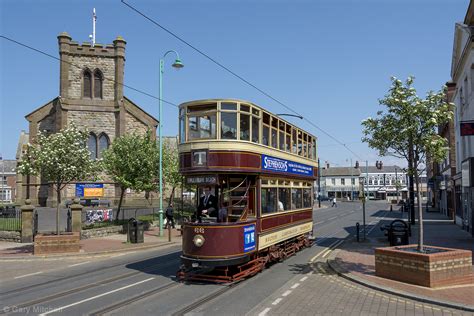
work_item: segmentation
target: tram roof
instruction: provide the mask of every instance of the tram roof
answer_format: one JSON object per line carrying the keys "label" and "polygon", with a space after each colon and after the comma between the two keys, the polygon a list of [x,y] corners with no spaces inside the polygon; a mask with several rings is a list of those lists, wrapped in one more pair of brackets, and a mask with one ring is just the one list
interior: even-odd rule
{"label": "tram roof", "polygon": [[319,138],[318,137],[310,133],[306,130],[302,128],[299,127],[293,123],[292,123],[262,107],[252,102],[246,100],[240,99],[201,99],[197,100],[194,100],[185,102],[180,104],[179,107],[180,108],[190,105],[199,105],[200,102],[204,105],[209,103],[218,102],[231,102],[244,103],[250,105],[259,109],[271,115],[276,117],[287,124],[298,128],[299,129],[303,131],[317,140]]}

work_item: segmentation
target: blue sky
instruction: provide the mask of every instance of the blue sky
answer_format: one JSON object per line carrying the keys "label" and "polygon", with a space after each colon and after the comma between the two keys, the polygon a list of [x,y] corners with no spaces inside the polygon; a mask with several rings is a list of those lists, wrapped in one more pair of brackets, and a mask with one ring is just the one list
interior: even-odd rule
{"label": "blue sky", "polygon": [[[438,90],[450,77],[450,66],[455,22],[463,21],[470,0],[399,0],[249,1],[216,1],[127,0],[134,6],[274,97],[278,99],[351,148],[359,158],[310,125],[297,119],[289,119],[319,137],[319,158],[334,165],[347,165],[349,160],[368,160],[371,165],[381,159],[361,141],[361,120],[376,113],[380,108],[378,101],[389,89],[391,74],[401,79],[413,74],[416,78],[415,86],[422,95],[429,90]],[[281,106],[234,77],[128,8],[118,0],[53,0],[34,1],[4,0],[0,2],[0,33],[58,57],[57,35],[66,30],[77,42],[87,41],[92,30],[91,17],[92,7],[97,11],[97,43],[111,43],[118,34],[127,40],[125,84],[158,96],[158,60],[170,48],[178,51],[186,68],[176,71],[170,67],[173,58],[168,59],[164,82],[164,98],[176,104],[201,98],[235,98],[249,100],[275,113],[289,112]],[[0,39],[0,133],[0,150],[5,159],[14,159],[20,131],[29,129],[24,116],[59,95],[59,65],[57,61]],[[125,94],[152,115],[158,116],[158,104],[156,100],[125,88]],[[164,135],[177,134],[177,108],[164,104]],[[382,158],[386,165],[395,160]]]}

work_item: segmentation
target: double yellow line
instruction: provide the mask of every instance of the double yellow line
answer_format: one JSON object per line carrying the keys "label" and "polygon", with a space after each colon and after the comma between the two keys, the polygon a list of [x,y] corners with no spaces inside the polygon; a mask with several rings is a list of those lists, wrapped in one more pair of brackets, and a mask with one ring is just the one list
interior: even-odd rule
{"label": "double yellow line", "polygon": [[311,259],[309,262],[312,263],[319,257],[322,256],[322,258],[324,258],[330,254],[330,252],[331,252],[341,244],[345,241],[343,240],[339,240],[332,243],[332,244],[327,247],[325,247],[326,249],[320,252],[312,258]]}

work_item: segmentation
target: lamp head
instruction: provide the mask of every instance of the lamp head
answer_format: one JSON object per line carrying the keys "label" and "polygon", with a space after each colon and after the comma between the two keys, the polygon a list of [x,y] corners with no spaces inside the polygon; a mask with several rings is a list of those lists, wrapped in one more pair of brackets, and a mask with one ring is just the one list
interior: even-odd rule
{"label": "lamp head", "polygon": [[173,67],[178,70],[184,67],[184,65],[181,61],[180,59],[176,59],[174,63],[172,64],[172,68]]}

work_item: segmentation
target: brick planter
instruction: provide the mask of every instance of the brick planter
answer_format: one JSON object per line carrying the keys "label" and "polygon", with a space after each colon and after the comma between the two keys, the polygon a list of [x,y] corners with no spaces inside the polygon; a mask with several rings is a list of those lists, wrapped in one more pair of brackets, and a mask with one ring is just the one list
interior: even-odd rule
{"label": "brick planter", "polygon": [[430,246],[428,248],[439,251],[434,253],[422,253],[407,251],[406,248],[415,248],[416,250],[417,245],[402,246],[378,248],[375,249],[375,274],[380,277],[391,279],[403,282],[432,288],[453,285],[468,284],[474,282],[474,277],[472,274],[472,251]]}
{"label": "brick planter", "polygon": [[61,253],[80,252],[80,235],[77,231],[73,233],[64,233],[60,235],[51,235],[39,234],[35,236],[34,245],[34,255],[41,255]]}

